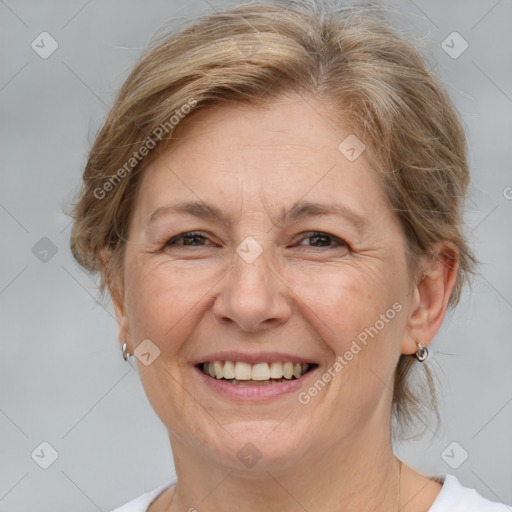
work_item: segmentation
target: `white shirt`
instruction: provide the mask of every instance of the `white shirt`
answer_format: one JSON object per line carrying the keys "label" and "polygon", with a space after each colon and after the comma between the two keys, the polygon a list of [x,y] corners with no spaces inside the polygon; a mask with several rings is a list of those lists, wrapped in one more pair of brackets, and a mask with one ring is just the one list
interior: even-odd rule
{"label": "white shirt", "polygon": [[[430,508],[428,512],[512,512],[512,506],[508,506],[503,504],[493,502],[484,498],[474,489],[463,487],[455,476],[447,474],[444,478],[444,484],[438,496]],[[149,492],[144,494],[124,505],[115,509],[111,512],[146,512],[149,506],[164,489],[176,483],[176,481],[171,483],[167,483]]]}

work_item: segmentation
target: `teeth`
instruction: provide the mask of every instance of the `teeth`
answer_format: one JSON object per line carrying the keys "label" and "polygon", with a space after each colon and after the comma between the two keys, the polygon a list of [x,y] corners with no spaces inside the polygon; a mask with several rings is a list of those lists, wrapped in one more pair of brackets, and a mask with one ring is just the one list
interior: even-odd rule
{"label": "teeth", "polygon": [[224,362],[223,373],[223,378],[228,379],[234,379],[235,377],[235,366],[233,362],[231,361],[226,361]]}
{"label": "teeth", "polygon": [[293,375],[293,363],[289,362],[286,362],[283,366],[283,376],[287,379],[291,379]]}
{"label": "teeth", "polygon": [[270,369],[268,363],[264,362],[265,363],[259,363],[252,365],[252,380],[256,380],[261,381],[270,379]]}
{"label": "teeth", "polygon": [[218,361],[214,361],[213,366],[214,364],[215,377],[218,379],[220,379],[224,377],[223,367],[222,363]]}
{"label": "teeth", "polygon": [[270,366],[270,377],[273,378],[282,378],[283,376],[282,372],[283,368],[282,367],[282,363],[278,362],[272,362]]}
{"label": "teeth", "polygon": [[252,377],[251,364],[243,362],[237,361],[235,365],[235,379],[240,380],[251,380]]}
{"label": "teeth", "polygon": [[214,362],[204,363],[202,368],[203,372],[213,378],[220,379],[243,381],[267,381],[271,384],[270,379],[283,379],[290,380],[293,378],[300,378],[309,369],[309,365],[305,363],[279,362],[275,362],[270,363],[264,362],[253,364],[239,361],[235,362],[231,361],[212,361]]}

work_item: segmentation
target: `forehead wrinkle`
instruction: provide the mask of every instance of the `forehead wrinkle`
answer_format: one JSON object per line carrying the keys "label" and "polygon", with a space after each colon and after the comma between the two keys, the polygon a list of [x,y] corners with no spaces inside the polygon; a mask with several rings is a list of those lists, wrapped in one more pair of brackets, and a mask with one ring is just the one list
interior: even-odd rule
{"label": "forehead wrinkle", "polygon": [[333,203],[322,203],[298,199],[287,211],[283,205],[280,210],[275,214],[271,213],[270,205],[263,194],[263,190],[260,181],[259,186],[259,195],[265,212],[274,226],[282,226],[285,222],[295,220],[306,217],[318,217],[332,215],[340,216],[346,219],[362,232],[366,232],[369,227],[369,221],[364,217],[354,211],[346,205]]}

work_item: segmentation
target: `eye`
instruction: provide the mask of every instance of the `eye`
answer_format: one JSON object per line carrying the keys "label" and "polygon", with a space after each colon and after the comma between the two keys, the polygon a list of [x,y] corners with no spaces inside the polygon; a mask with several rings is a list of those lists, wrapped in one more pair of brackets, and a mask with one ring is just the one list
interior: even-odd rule
{"label": "eye", "polygon": [[[309,247],[324,247],[331,248],[342,247],[347,248],[348,244],[342,240],[334,236],[327,233],[314,231],[316,232],[309,232],[308,236],[304,237],[301,241],[307,240],[311,240],[313,245],[309,245]],[[331,243],[334,242],[334,245]]]}
{"label": "eye", "polygon": [[[321,247],[332,248],[348,248],[348,244],[339,238],[327,233],[314,231],[308,233],[308,236],[302,238],[298,245],[305,246],[301,243],[305,240],[309,240],[312,242],[307,246],[317,248]],[[170,239],[165,245],[165,247],[174,246],[187,246],[198,247],[207,245],[211,245],[208,238],[199,232],[186,232]]]}
{"label": "eye", "polygon": [[[179,235],[170,239],[165,245],[166,247],[171,246],[201,246],[206,244],[200,242],[208,240],[203,234],[196,232],[187,232]],[[184,243],[178,243],[182,241]]]}

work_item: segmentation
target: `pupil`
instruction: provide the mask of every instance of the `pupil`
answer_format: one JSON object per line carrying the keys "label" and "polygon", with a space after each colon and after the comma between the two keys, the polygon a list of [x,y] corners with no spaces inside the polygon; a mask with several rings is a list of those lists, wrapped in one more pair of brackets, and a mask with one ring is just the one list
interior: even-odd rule
{"label": "pupil", "polygon": [[188,236],[184,238],[185,245],[193,245],[193,240],[197,241],[200,237],[199,235],[188,235]]}
{"label": "pupil", "polygon": [[314,240],[317,239],[323,239],[325,243],[321,243],[318,245],[323,246],[329,245],[328,244],[329,240],[327,239],[329,238],[324,235],[315,235],[311,238]]}

